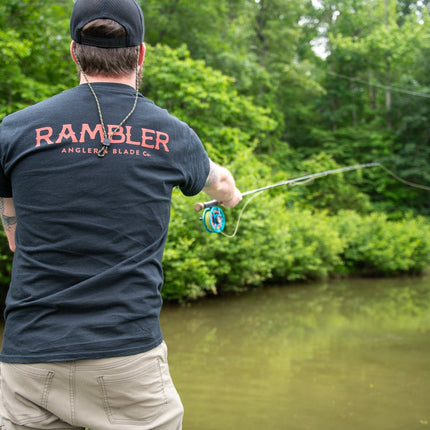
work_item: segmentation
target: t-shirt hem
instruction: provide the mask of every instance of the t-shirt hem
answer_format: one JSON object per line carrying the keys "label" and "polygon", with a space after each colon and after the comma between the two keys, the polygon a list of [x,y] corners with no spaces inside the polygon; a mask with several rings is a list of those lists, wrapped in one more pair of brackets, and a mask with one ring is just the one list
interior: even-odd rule
{"label": "t-shirt hem", "polygon": [[21,354],[13,355],[1,353],[0,356],[0,362],[25,364],[32,363],[62,362],[67,361],[73,361],[91,359],[98,359],[109,358],[133,355],[149,351],[159,346],[163,341],[162,337],[149,344],[141,345],[133,347],[94,351],[82,351],[74,353],[48,353],[44,354],[40,353],[34,353],[25,355]]}

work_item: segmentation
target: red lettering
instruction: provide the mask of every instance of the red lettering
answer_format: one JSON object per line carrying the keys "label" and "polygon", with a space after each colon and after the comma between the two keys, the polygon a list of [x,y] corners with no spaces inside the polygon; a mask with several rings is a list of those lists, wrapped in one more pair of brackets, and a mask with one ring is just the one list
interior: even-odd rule
{"label": "red lettering", "polygon": [[131,126],[126,126],[126,134],[127,138],[126,143],[129,144],[136,145],[140,145],[141,143],[136,141],[132,141],[131,138]]}
{"label": "red lettering", "polygon": [[[125,136],[123,131],[123,127],[121,127],[114,133],[116,134],[112,134],[118,126],[116,125],[108,125],[108,135],[111,136],[110,139],[111,143],[121,143],[125,142]],[[113,137],[115,136],[119,136],[119,139],[114,140]]]}
{"label": "red lettering", "polygon": [[95,140],[97,133],[99,134],[100,138],[100,142],[103,142],[104,136],[102,125],[100,124],[97,125],[94,130],[90,130],[89,124],[82,124],[82,126],[80,138],[79,142],[84,144],[85,140],[85,135],[87,132],[91,140]]}
{"label": "red lettering", "polygon": [[165,152],[169,152],[167,145],[169,141],[169,135],[166,133],[157,131],[156,134],[156,142],[155,149],[158,150],[160,149],[160,143],[163,145]]}
{"label": "red lettering", "polygon": [[142,127],[142,146],[149,148],[154,148],[154,145],[150,145],[146,144],[146,141],[149,140],[153,140],[153,136],[147,136],[147,133],[151,133],[153,134],[156,132],[153,130],[147,129],[143,129]]}
{"label": "red lettering", "polygon": [[61,143],[63,139],[67,139],[71,138],[72,142],[76,143],[77,141],[76,135],[75,134],[72,128],[72,125],[70,124],[64,124],[56,142],[57,143]]}
{"label": "red lettering", "polygon": [[45,141],[48,144],[53,144],[53,142],[49,139],[52,135],[53,131],[51,127],[44,127],[35,130],[36,134],[36,147],[40,146],[41,142],[41,141]]}

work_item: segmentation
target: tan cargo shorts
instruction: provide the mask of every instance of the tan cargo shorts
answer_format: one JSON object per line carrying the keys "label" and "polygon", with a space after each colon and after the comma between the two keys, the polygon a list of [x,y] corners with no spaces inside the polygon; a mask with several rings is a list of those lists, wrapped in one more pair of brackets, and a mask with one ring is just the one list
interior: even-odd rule
{"label": "tan cargo shorts", "polygon": [[103,359],[33,364],[23,364],[1,363],[0,412],[2,419],[0,428],[6,430],[30,429],[63,430],[79,429],[104,430],[138,429],[143,430],[178,430],[182,429],[183,406],[171,378],[167,361],[167,348],[164,342],[152,350],[141,354],[129,356]]}

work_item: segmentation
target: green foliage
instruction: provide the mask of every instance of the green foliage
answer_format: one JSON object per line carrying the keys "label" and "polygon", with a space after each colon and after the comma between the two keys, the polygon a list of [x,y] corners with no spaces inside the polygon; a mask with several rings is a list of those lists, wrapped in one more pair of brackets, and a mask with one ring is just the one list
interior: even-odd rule
{"label": "green foliage", "polygon": [[280,231],[274,232],[274,239],[280,236],[281,240],[277,243],[281,246],[282,258],[278,258],[275,270],[275,278],[279,281],[286,280],[290,281],[320,278],[335,274],[337,266],[341,263],[339,256],[343,249],[343,244],[336,230],[330,228],[330,218],[323,212],[315,214],[308,210],[292,210],[284,212],[283,223]]}
{"label": "green foliage", "polygon": [[[363,170],[357,170],[353,171],[336,173],[313,181],[307,186],[302,186],[297,191],[300,197],[296,203],[296,207],[304,207],[308,206],[320,209],[325,209],[333,213],[343,209],[352,209],[361,212],[368,212],[370,209],[370,203],[368,197],[353,185],[354,182],[360,182],[363,174]],[[302,162],[301,165],[304,175],[338,169],[342,167],[338,164],[329,156],[325,153],[320,153]]]}
{"label": "green foliage", "polygon": [[[399,221],[388,221],[384,214],[373,213],[364,215],[352,210],[333,211],[337,215],[331,215],[326,211],[306,209],[302,201],[305,197],[294,192],[298,189],[280,188],[245,198],[245,203],[252,198],[242,215],[237,234],[234,238],[227,238],[220,234],[207,234],[192,207],[193,202],[206,199],[203,193],[190,201],[176,192],[174,199],[171,224],[164,262],[166,281],[163,293],[166,298],[185,300],[211,294],[239,292],[245,289],[271,282],[287,282],[350,274],[381,275],[408,273],[421,273],[430,263],[430,225],[425,218],[415,218],[411,216]],[[255,188],[256,177],[261,186],[271,180],[270,170],[251,156],[250,148],[229,166],[237,175],[239,188],[246,189]],[[227,219],[225,233],[233,234],[243,204],[232,210],[224,210]],[[314,162],[320,164],[311,167],[330,168],[338,167],[322,153]],[[341,176],[327,187],[335,187],[335,192],[342,193],[344,183]],[[314,184],[305,189],[312,190]],[[353,189],[346,189],[354,194]]]}
{"label": "green foliage", "polygon": [[[18,41],[18,34],[13,30],[0,30],[0,55],[5,60],[0,63],[0,73],[3,78],[0,84],[0,111],[3,116],[26,105],[21,102],[24,97],[20,96],[25,86],[26,78],[20,68],[20,61],[27,56],[29,56],[31,51],[30,45],[27,41]],[[32,99],[24,98],[27,102]],[[29,82],[26,83],[28,87]]]}
{"label": "green foliage", "polygon": [[[234,292],[271,282],[285,283],[285,282],[356,274],[377,276],[422,273],[430,263],[430,223],[424,218],[408,217],[399,221],[389,221],[385,215],[376,213],[361,215],[353,211],[341,211],[336,215],[302,209],[282,209],[284,197],[280,195],[270,197],[266,194],[260,194],[245,210],[236,238],[227,238],[220,234],[210,234],[205,232],[202,225],[198,225],[195,212],[190,218],[191,209],[179,201],[184,197],[175,196],[175,207],[181,206],[184,211],[179,218],[173,217],[165,254],[166,282],[163,292],[166,298],[185,300],[211,294]],[[227,221],[226,232],[232,232],[235,215],[226,211]]]}
{"label": "green foliage", "polygon": [[5,0],[0,3],[0,59],[0,73],[2,77],[0,85],[0,119],[7,114],[42,100],[66,88],[74,82],[72,71],[72,63],[68,52],[70,41],[68,33],[68,21],[72,4],[65,0],[61,2],[36,2],[28,0]]}
{"label": "green foliage", "polygon": [[[229,239],[220,234],[208,234],[199,219],[202,214],[198,214],[191,208],[195,202],[208,199],[204,192],[192,199],[185,199],[179,192],[174,194],[170,229],[164,257],[165,279],[165,288],[162,293],[172,299],[171,290],[180,291],[193,290],[192,297],[198,297],[210,293],[239,291],[251,286],[260,285],[271,277],[271,268],[277,253],[276,245],[271,241],[272,237],[266,234],[268,212],[274,212],[282,203],[282,199],[272,199],[269,194],[262,194],[249,204],[248,209],[244,212],[239,225],[240,236]],[[255,184],[256,178],[269,178],[269,169],[252,157],[251,149],[244,149],[229,167],[238,174],[238,186],[246,188]],[[235,224],[240,214],[241,208],[225,211],[227,219],[225,233],[230,235],[234,234]],[[183,281],[184,275],[179,276],[175,269],[180,268],[185,272],[186,282]],[[183,295],[180,299],[187,299],[188,295]]]}
{"label": "green foliage", "polygon": [[208,293],[217,294],[216,279],[210,268],[202,258],[206,252],[206,248],[201,244],[196,243],[196,238],[190,238],[185,235],[179,237],[173,228],[169,239],[172,246],[167,247],[164,256],[165,283],[163,289],[163,296],[165,299],[172,300],[196,299],[203,296]]}
{"label": "green foliage", "polygon": [[[429,86],[428,71],[428,57],[430,26],[428,11],[422,4],[411,2],[407,7],[393,0],[382,2],[375,0],[341,1],[335,5],[331,2],[321,1],[321,7],[316,15],[317,22],[310,20],[310,26],[319,26],[327,38],[328,58],[321,66],[325,71],[320,81],[326,90],[325,94],[315,100],[315,107],[318,113],[316,125],[311,126],[311,133],[315,138],[314,142],[302,139],[298,142],[291,140],[295,146],[305,143],[304,154],[309,155],[321,148],[341,162],[349,163],[353,159],[360,162],[379,161],[405,179],[415,183],[428,184],[429,158],[427,154],[428,129],[427,123]],[[398,214],[412,208],[423,214],[429,214],[429,200],[427,195],[398,185],[389,177],[380,175],[374,181],[375,186],[365,188],[378,209]]]}
{"label": "green foliage", "polygon": [[268,133],[276,127],[276,123],[270,116],[270,110],[255,105],[250,97],[240,95],[233,87],[233,79],[209,67],[201,60],[193,60],[185,45],[175,49],[160,45],[148,49],[148,53],[143,90],[147,96],[193,127],[206,145],[208,150],[215,161],[225,163],[247,146],[256,145],[266,137]]}
{"label": "green foliage", "polygon": [[361,274],[382,275],[404,273],[421,273],[430,262],[430,226],[427,219],[408,217],[400,221],[388,221],[387,216],[381,213],[374,213],[367,216],[361,217],[355,213],[346,211],[340,213],[335,219],[337,227],[345,242],[345,248],[342,259],[348,272],[356,272]]}
{"label": "green foliage", "polygon": [[[231,169],[241,190],[245,191],[290,178],[350,165],[379,161],[405,180],[430,185],[430,135],[428,126],[430,85],[430,20],[424,3],[369,0],[349,0],[309,2],[278,0],[269,1],[209,0],[204,2],[160,0],[142,2],[146,25],[147,54],[142,92],[195,129],[213,159]],[[411,189],[377,168],[324,177],[305,186],[275,189],[255,196],[242,215],[241,210],[250,197],[235,209],[226,211],[227,220],[226,233],[233,233],[236,221],[241,216],[238,234],[232,239],[206,232],[192,208],[193,202],[207,199],[204,194],[188,200],[176,190],[173,197],[171,224],[164,262],[166,278],[163,294],[166,299],[183,300],[221,292],[234,292],[269,282],[281,282],[355,273],[388,274],[422,272],[429,264],[429,220],[404,213],[430,214],[428,191]],[[76,84],[75,67],[70,58],[68,21],[72,5],[70,0],[53,1],[3,0],[0,5],[0,117]],[[0,283],[8,283],[11,257],[4,236],[0,253]],[[312,50],[321,35],[326,46],[326,59],[318,58]]]}

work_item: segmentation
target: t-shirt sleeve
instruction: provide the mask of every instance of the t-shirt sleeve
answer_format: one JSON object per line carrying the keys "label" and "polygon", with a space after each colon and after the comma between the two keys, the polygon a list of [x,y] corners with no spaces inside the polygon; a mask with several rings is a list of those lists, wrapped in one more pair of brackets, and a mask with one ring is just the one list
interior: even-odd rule
{"label": "t-shirt sleeve", "polygon": [[2,167],[0,165],[0,197],[7,198],[12,197],[12,189],[10,181],[5,175]]}
{"label": "t-shirt sleeve", "polygon": [[4,151],[6,143],[4,137],[4,128],[3,124],[0,124],[0,196],[5,198],[12,197],[12,189],[10,179],[6,175],[4,169]]}
{"label": "t-shirt sleeve", "polygon": [[187,143],[187,148],[186,155],[184,159],[184,181],[180,186],[182,193],[187,196],[192,196],[198,194],[204,187],[209,174],[210,164],[208,155],[202,143],[196,133],[191,128],[189,129],[190,137]]}

